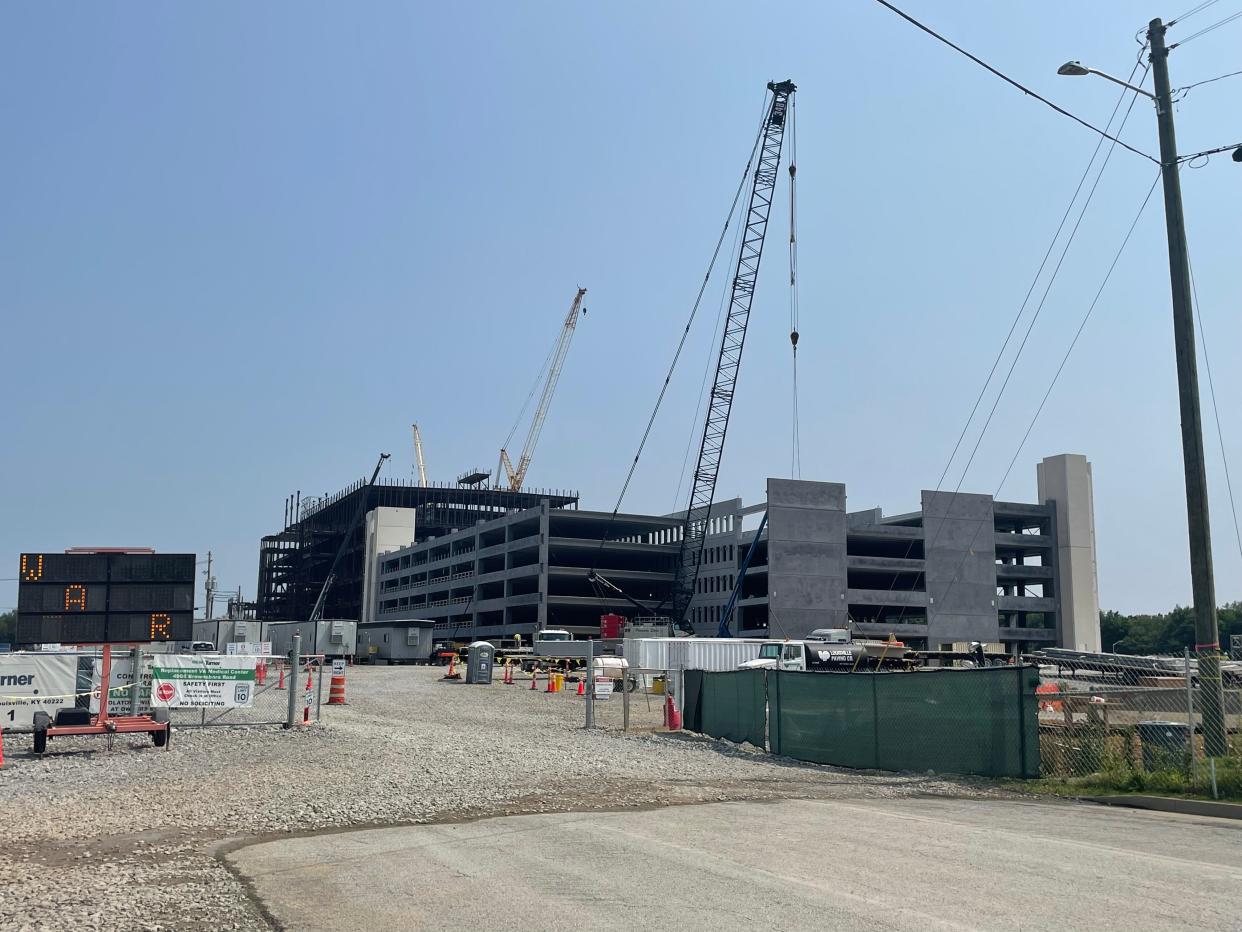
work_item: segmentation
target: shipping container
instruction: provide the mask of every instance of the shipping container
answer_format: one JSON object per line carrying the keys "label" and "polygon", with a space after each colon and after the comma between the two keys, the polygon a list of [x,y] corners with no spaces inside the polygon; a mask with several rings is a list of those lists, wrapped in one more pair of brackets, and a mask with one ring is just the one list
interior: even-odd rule
{"label": "shipping container", "polygon": [[648,670],[682,670],[691,669],[718,672],[736,670],[739,664],[757,658],[765,639],[684,637],[680,638],[627,638],[624,642],[624,655],[632,667]]}

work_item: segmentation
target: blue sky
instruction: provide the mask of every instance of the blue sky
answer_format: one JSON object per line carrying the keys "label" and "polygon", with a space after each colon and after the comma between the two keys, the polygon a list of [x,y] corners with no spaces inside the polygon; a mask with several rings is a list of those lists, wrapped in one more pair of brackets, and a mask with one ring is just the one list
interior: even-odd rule
{"label": "blue sky", "polygon": [[[579,283],[588,303],[529,477],[533,485],[581,490],[584,507],[611,508],[696,290],[751,143],[766,80],[797,81],[803,477],[847,482],[850,507],[908,511],[936,481],[1096,141],[1093,134],[1015,91],[870,1],[831,5],[480,3],[6,4],[0,12],[0,206],[0,301],[6,325],[2,553],[93,544],[215,552],[220,586],[255,591],[258,537],[279,528],[285,494],[329,492],[369,471],[380,450],[393,452],[389,476],[410,475],[409,423],[420,421],[433,478],[447,480],[474,463],[490,467]],[[1123,610],[1162,610],[1190,596],[1163,215],[1157,192],[1006,485],[1003,497],[1033,500],[1038,458],[1079,451],[1093,460],[1102,605]],[[1099,78],[1057,78],[1055,68],[1070,57],[1125,76],[1139,51],[1133,36],[1151,16],[1181,13],[1123,3],[976,4],[905,0],[908,11],[1065,107],[1102,125],[1117,95]],[[1150,161],[1116,151],[962,488],[993,493],[1077,324],[1156,172]],[[717,496],[761,497],[765,476],[790,474],[790,367],[782,179]],[[1223,156],[1183,173],[1189,234],[1228,452],[1242,494],[1242,436],[1237,218],[1242,211],[1242,168]],[[716,281],[627,503],[632,510],[672,510],[721,292]],[[1236,78],[1193,89],[1177,109],[1182,152],[1242,141]],[[1204,395],[1219,599],[1242,599],[1242,573],[1214,427]],[[1171,59],[1175,87],[1242,68],[1239,21],[1186,44]],[[1141,101],[1123,131],[1127,143],[1156,152],[1154,115]],[[1174,28],[1184,36],[1234,11],[1229,3]],[[15,582],[0,581],[0,608],[15,604]]]}

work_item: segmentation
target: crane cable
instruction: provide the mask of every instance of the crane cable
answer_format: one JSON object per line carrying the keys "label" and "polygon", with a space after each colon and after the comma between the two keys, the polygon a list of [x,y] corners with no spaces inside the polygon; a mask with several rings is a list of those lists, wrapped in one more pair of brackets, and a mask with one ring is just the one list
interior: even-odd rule
{"label": "crane cable", "polygon": [[798,398],[798,378],[797,355],[799,336],[799,300],[797,266],[796,157],[796,103],[792,94],[789,101],[790,158],[788,167],[790,203],[789,269],[790,275],[790,337],[792,353],[792,417],[791,478],[801,478],[800,436],[800,422]]}
{"label": "crane cable", "polygon": [[748,160],[740,178],[722,228],[710,258],[708,266],[660,389],[656,400],[608,521],[607,529],[601,539],[592,562],[591,571],[596,570],[599,556],[610,537],[612,527],[618,515],[633,478],[689,336],[693,324],[733,219],[738,210],[738,205],[759,153],[763,135],[763,123],[769,108],[766,91],[758,129]]}

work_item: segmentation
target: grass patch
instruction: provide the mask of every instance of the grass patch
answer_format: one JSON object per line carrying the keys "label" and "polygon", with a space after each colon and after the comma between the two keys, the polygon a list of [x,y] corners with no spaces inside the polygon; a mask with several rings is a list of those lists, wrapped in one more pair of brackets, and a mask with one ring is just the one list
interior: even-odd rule
{"label": "grass patch", "polygon": [[[1212,799],[1208,763],[1201,759],[1197,761],[1193,778],[1188,764],[1163,766],[1157,769],[1145,770],[1126,755],[1103,754],[1099,771],[1080,776],[1054,775],[1027,781],[1008,781],[1009,787],[1018,791],[1059,796],[1114,795],[1152,795],[1206,799]],[[1232,757],[1216,758],[1216,780],[1219,800],[1242,802],[1242,760]]]}

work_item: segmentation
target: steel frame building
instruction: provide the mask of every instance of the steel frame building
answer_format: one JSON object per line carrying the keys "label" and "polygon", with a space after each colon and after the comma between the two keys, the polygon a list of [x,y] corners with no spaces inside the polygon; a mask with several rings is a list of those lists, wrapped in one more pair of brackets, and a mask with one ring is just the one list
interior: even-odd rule
{"label": "steel frame building", "polygon": [[[538,506],[545,501],[551,509],[576,509],[579,497],[573,492],[534,490],[510,491],[463,484],[419,485],[391,479],[381,480],[369,487],[363,478],[334,494],[300,502],[295,520],[287,520],[281,532],[263,537],[260,546],[256,614],[261,621],[307,618],[322,587],[330,564],[363,497],[367,513],[377,508],[409,509],[413,517],[414,542],[448,535],[481,521]],[[355,528],[324,606],[324,617],[359,619],[362,607],[366,528],[364,523]]]}

